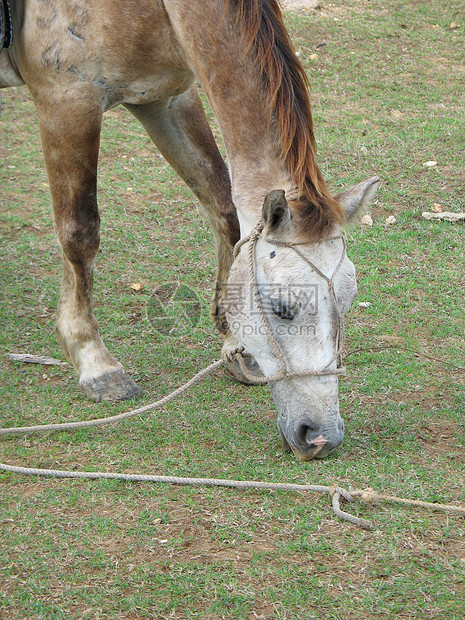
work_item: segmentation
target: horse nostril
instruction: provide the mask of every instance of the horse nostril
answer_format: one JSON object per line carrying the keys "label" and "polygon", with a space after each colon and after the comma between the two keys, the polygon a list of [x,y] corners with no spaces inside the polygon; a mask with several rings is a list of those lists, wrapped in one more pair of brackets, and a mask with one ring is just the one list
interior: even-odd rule
{"label": "horse nostril", "polygon": [[310,437],[314,436],[314,435],[317,430],[317,428],[308,424],[304,424],[299,427],[297,434],[297,437],[300,442],[305,444],[311,443]]}

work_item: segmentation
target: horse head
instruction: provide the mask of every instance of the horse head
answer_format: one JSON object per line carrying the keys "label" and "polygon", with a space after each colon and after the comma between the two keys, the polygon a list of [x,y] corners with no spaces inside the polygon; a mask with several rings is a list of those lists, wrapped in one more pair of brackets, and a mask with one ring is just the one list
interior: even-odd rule
{"label": "horse head", "polygon": [[[300,459],[322,458],[342,443],[344,433],[344,423],[339,413],[338,392],[338,375],[342,373],[343,319],[357,292],[355,268],[347,256],[344,238],[338,225],[317,242],[305,243],[305,234],[281,190],[269,193],[264,202],[260,224],[238,245],[228,281],[226,297],[226,315],[231,333],[240,346],[252,357],[270,388],[278,413],[277,421],[283,445]],[[379,179],[373,178],[335,197],[350,220],[356,218],[377,190]],[[254,381],[242,364],[246,377]]]}

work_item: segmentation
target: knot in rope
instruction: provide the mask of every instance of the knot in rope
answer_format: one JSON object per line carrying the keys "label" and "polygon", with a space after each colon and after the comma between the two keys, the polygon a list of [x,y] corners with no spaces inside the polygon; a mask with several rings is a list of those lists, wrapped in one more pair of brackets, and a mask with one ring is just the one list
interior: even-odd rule
{"label": "knot in rope", "polygon": [[[337,267],[330,279],[324,274],[292,244],[274,241],[272,243],[293,248],[309,265],[327,281],[329,290],[335,304],[340,324],[338,339],[338,350],[335,359],[339,358],[340,367],[332,370],[294,372],[288,371],[284,358],[274,337],[264,315],[255,281],[254,260],[254,247],[263,230],[263,223],[259,222],[250,234],[237,244],[234,251],[235,258],[244,244],[249,242],[249,271],[261,319],[264,323],[271,343],[282,365],[280,370],[272,377],[254,377],[246,368],[244,358],[250,357],[242,345],[237,347],[193,376],[190,380],[169,394],[153,403],[125,413],[105,418],[86,421],[24,427],[0,428],[0,436],[11,434],[17,435],[55,430],[65,430],[81,428],[98,427],[117,422],[142,414],[164,405],[185,392],[228,361],[237,360],[246,377],[258,384],[294,376],[341,374],[345,371],[340,360],[343,341],[342,318],[338,310],[333,279],[342,264],[345,254],[345,242],[343,238],[343,252]],[[341,498],[352,504],[357,498],[367,505],[380,501],[421,507],[453,513],[465,516],[465,506],[444,505],[378,494],[371,489],[348,492],[335,482],[329,487],[325,486],[304,484],[245,481],[205,478],[184,478],[167,476],[97,472],[62,471],[19,467],[0,463],[0,471],[29,475],[48,476],[57,478],[114,479],[198,486],[216,486],[249,489],[290,490],[301,492],[311,492],[326,493],[331,496],[333,511],[339,517],[365,529],[372,529],[371,522],[342,511],[340,504]]]}
{"label": "knot in rope", "polygon": [[363,503],[367,505],[371,505],[375,504],[379,496],[374,490],[370,488],[360,490],[356,491],[355,490],[352,494],[354,498],[360,499]]}

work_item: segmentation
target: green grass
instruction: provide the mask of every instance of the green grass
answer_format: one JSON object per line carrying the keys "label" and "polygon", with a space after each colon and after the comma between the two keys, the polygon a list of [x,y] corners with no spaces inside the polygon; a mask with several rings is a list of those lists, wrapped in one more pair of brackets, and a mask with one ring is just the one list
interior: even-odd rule
{"label": "green grass", "polygon": [[[420,215],[436,202],[453,211],[464,211],[465,72],[463,63],[465,12],[459,0],[387,3],[362,1],[354,3],[335,1],[313,14],[288,17],[289,29],[312,82],[316,136],[324,175],[335,192],[377,173],[384,181],[371,212],[375,226],[347,231],[348,251],[358,271],[359,301],[370,301],[370,308],[352,307],[346,318],[348,376],[341,381],[340,403],[347,430],[343,446],[326,460],[302,464],[280,451],[274,405],[266,388],[243,388],[217,373],[180,400],[151,415],[102,430],[2,439],[0,461],[31,466],[301,482],[373,488],[384,493],[436,502],[465,502],[464,371],[411,353],[422,353],[464,367],[464,225],[425,221]],[[464,617],[465,531],[463,518],[394,506],[350,506],[349,511],[375,522],[375,531],[366,532],[332,518],[327,497],[263,492],[152,486],[111,481],[58,481],[1,474],[0,617],[8,620],[69,618],[286,619],[432,618],[457,620]],[[102,140],[99,191],[103,230],[95,283],[96,312],[106,344],[144,389],[143,405],[172,390],[219,355],[221,343],[208,312],[214,280],[214,249],[209,227],[191,193],[159,155],[142,129],[119,107],[106,116]],[[2,357],[9,351],[62,357],[52,331],[60,277],[60,256],[53,230],[50,200],[40,149],[37,118],[25,89],[4,91],[0,131],[0,357],[0,399],[3,426],[86,419],[126,411],[130,405],[93,404],[79,392],[74,374],[66,368],[11,364]],[[161,338],[146,317],[152,291],[170,280],[184,282],[199,293],[203,312],[199,325],[172,338]],[[384,220],[393,214],[398,222],[388,228]],[[422,167],[431,158],[439,163],[434,169]],[[140,293],[130,288],[134,282],[144,283]]]}

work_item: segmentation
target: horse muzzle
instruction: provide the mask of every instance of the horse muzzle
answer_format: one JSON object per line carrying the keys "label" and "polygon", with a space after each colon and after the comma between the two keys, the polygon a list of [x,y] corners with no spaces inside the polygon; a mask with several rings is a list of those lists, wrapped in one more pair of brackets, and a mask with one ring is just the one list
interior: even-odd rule
{"label": "horse muzzle", "polygon": [[278,418],[278,426],[281,436],[282,445],[285,450],[294,454],[299,460],[306,461],[314,459],[322,459],[326,457],[342,443],[344,436],[344,423],[340,417],[336,425],[329,428],[315,428],[315,425],[310,421],[304,421],[293,427],[283,424],[282,426]]}

